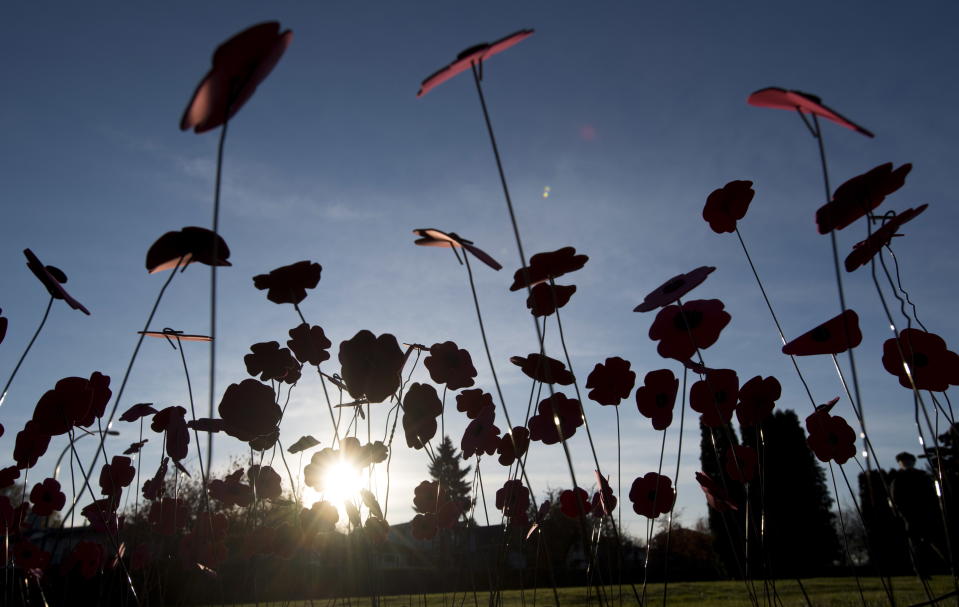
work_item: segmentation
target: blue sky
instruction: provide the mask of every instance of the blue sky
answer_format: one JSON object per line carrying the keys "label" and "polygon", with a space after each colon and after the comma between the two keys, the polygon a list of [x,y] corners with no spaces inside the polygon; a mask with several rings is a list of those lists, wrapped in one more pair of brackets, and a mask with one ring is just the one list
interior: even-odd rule
{"label": "blue sky", "polygon": [[[426,344],[452,339],[473,354],[481,387],[492,388],[464,272],[446,251],[413,247],[412,228],[433,227],[460,232],[499,259],[505,270],[476,269],[480,296],[512,416],[525,409],[529,386],[507,359],[537,349],[522,295],[506,291],[519,262],[473,84],[465,73],[416,100],[419,82],[467,46],[531,26],[537,35],[486,63],[484,86],[528,253],[573,245],[591,261],[568,280],[580,288],[562,315],[576,373],[582,379],[607,355],[628,358],[639,374],[676,364],[660,359],[646,334],[654,316],[631,312],[647,292],[674,274],[708,263],[719,268],[693,296],[722,299],[733,318],[718,344],[704,353],[709,366],[735,368],[742,382],[757,374],[778,376],[785,392],[778,406],[809,411],[733,235],[714,235],[699,215],[708,192],[736,178],[755,181],[756,196],[741,229],[790,337],[838,313],[827,238],[817,234],[812,216],[824,200],[815,143],[794,114],[746,106],[746,95],[767,85],[805,90],[877,134],[873,141],[828,122],[823,126],[834,186],[885,161],[915,164],[906,186],[879,210],[931,205],[895,243],[909,290],[926,324],[955,348],[959,337],[954,311],[957,208],[953,179],[957,137],[955,6],[941,1],[905,7],[891,2],[808,3],[774,6],[768,4],[531,2],[231,3],[71,6],[3,5],[0,15],[7,85],[0,101],[3,215],[0,231],[0,304],[11,325],[0,350],[0,372],[7,375],[42,315],[47,295],[24,265],[24,247],[67,272],[70,291],[94,313],[89,318],[58,304],[1,410],[0,453],[11,454],[14,439],[39,397],[61,377],[102,371],[118,381],[163,276],[147,276],[142,263],[149,245],[166,230],[211,223],[216,132],[198,136],[177,130],[181,113],[218,43],[251,24],[275,18],[296,34],[287,54],[230,126],[225,159],[221,230],[232,250],[233,267],[222,271],[217,390],[247,377],[242,359],[251,343],[284,339],[297,320],[291,306],[276,306],[252,287],[251,276],[305,258],[323,264],[322,281],[302,305],[309,321],[322,325],[335,345],[363,328]],[[859,312],[866,337],[857,352],[870,430],[885,465],[897,451],[916,447],[910,395],[880,367],[881,344],[889,335],[866,269],[848,277],[849,306]],[[120,408],[139,402],[185,405],[186,391],[176,354],[162,341],[146,342]],[[207,333],[208,271],[196,265],[175,279],[153,326]],[[622,405],[624,492],[633,478],[655,469],[660,438],[629,400]],[[330,429],[318,384],[309,373],[293,393],[283,435],[287,444],[309,431],[328,444]],[[409,520],[413,486],[426,477],[426,455],[397,449],[390,521]],[[692,473],[698,468],[698,428],[690,423],[679,487],[684,522],[691,523],[706,510]],[[570,486],[557,446],[535,445],[529,461],[535,492]],[[615,466],[614,412],[589,401],[587,408],[604,468]],[[828,359],[801,360],[819,402],[838,395],[841,389]],[[207,347],[190,343],[187,353],[201,409],[205,410]],[[583,431],[571,440],[581,479],[592,475]],[[135,439],[135,430],[116,423],[123,435],[107,444],[112,455]],[[220,438],[217,465],[243,450],[233,439]],[[64,444],[61,436],[30,478],[38,482]],[[493,461],[483,464],[488,494],[504,480]],[[838,234],[844,251],[863,236],[859,224]],[[453,412],[446,429],[458,440],[465,423]],[[158,438],[152,435],[144,466],[156,467]],[[640,519],[627,506],[623,521],[640,534]],[[836,411],[852,419],[845,398]],[[675,454],[675,427],[666,450]]]}

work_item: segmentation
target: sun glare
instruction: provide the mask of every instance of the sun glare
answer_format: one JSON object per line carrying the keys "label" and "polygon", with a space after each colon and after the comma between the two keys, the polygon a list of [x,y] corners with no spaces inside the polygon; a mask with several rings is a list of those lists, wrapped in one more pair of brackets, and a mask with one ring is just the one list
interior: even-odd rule
{"label": "sun glare", "polygon": [[302,496],[305,507],[309,508],[314,503],[321,500],[326,500],[336,507],[343,521],[345,517],[343,504],[347,501],[356,502],[360,497],[360,490],[364,488],[364,479],[362,473],[347,462],[336,462],[327,469],[322,480],[323,489],[318,491],[306,486]]}

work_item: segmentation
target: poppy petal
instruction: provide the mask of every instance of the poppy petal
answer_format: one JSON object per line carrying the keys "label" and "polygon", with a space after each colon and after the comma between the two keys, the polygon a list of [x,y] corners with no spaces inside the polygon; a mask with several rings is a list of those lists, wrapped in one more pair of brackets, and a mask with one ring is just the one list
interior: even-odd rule
{"label": "poppy petal", "polygon": [[796,110],[820,116],[871,138],[875,136],[869,131],[822,104],[819,98],[811,94],[793,90],[787,90],[777,87],[767,87],[751,94],[747,100],[750,105],[777,109]]}
{"label": "poppy petal", "polygon": [[511,47],[533,34],[535,30],[529,29],[522,29],[492,43],[483,43],[470,47],[459,53],[455,61],[432,74],[424,79],[416,97],[421,97],[437,86],[466,70],[470,68],[472,64],[480,62]]}
{"label": "poppy petal", "polygon": [[801,356],[824,354],[838,354],[859,345],[862,340],[862,334],[859,328],[858,315],[852,310],[846,310],[845,312],[831,319],[798,337],[783,346],[782,351],[786,355]]}

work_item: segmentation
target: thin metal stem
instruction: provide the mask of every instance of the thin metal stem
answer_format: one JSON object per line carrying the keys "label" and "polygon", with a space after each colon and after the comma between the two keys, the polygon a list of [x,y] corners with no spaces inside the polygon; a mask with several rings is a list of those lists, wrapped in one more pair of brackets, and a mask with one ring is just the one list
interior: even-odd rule
{"label": "thin metal stem", "polygon": [[[210,332],[211,340],[209,374],[209,417],[214,418],[215,394],[216,348],[217,326],[216,320],[218,251],[219,231],[219,218],[222,175],[223,153],[229,120],[227,118],[222,125],[217,151],[217,158],[214,191],[214,203],[212,228],[213,232],[210,302]],[[207,447],[207,462],[212,464],[213,450],[213,432],[208,434]],[[229,108],[226,115],[229,116]]]}
{"label": "thin metal stem", "polygon": [[19,370],[26,357],[40,333],[46,322],[53,304],[54,298],[55,297],[51,296],[46,307],[43,317],[39,325],[21,356],[4,386],[2,393],[0,393],[0,405],[1,407],[8,393],[8,389]]}

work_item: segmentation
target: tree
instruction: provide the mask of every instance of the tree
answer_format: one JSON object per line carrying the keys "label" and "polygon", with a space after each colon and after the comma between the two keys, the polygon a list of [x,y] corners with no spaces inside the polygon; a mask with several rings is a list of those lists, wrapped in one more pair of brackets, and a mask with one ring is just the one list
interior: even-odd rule
{"label": "tree", "polygon": [[[708,514],[709,529],[713,539],[713,547],[721,567],[726,575],[740,577],[744,575],[745,508],[740,505],[739,511],[727,510],[720,512],[710,507]],[[731,447],[739,444],[735,431],[730,423],[718,428],[710,428],[701,423],[701,463],[702,471],[714,480],[724,491],[728,492],[730,499],[737,504],[743,504],[744,498],[741,484],[731,478],[723,464],[726,453]]]}
{"label": "tree", "polygon": [[[470,497],[470,483],[464,480],[471,470],[471,466],[461,467],[461,459],[460,455],[454,446],[449,436],[445,436],[435,452],[433,462],[429,465],[428,470],[432,479],[440,482],[441,486],[447,490],[450,500],[462,499],[469,503]],[[420,511],[414,507],[418,513]]]}

